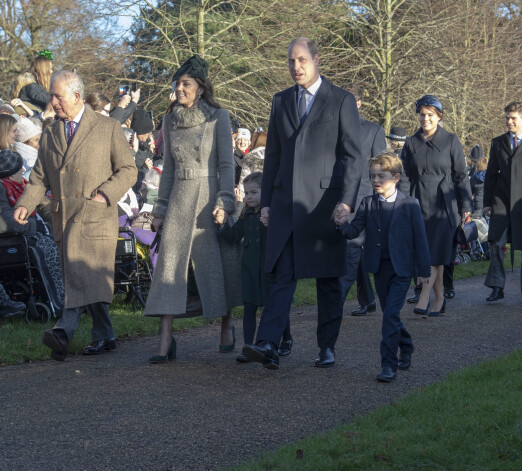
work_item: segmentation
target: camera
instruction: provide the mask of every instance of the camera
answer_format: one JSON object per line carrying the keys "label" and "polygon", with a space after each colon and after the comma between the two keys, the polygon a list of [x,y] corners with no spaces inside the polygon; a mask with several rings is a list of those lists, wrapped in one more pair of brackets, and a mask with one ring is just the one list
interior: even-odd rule
{"label": "camera", "polygon": [[119,88],[119,95],[121,96],[129,94],[131,89],[130,85],[120,85]]}

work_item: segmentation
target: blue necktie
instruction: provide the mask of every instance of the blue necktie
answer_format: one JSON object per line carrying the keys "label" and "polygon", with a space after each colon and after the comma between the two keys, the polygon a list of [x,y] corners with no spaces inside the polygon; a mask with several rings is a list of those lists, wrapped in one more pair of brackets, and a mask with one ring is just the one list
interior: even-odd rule
{"label": "blue necktie", "polygon": [[300,93],[299,107],[298,110],[299,118],[302,124],[305,119],[307,115],[307,108],[305,94],[308,92],[304,89],[302,89]]}

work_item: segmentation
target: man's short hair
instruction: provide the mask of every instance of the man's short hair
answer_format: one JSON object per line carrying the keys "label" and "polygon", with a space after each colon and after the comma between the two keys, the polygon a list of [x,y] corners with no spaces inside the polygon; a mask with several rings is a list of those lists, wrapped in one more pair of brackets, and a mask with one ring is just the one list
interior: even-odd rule
{"label": "man's short hair", "polygon": [[368,163],[370,169],[372,166],[379,165],[382,171],[389,171],[393,175],[397,174],[401,174],[403,168],[401,159],[393,152],[383,152],[375,157],[369,159]]}
{"label": "man's short hair", "polygon": [[305,37],[300,37],[293,39],[290,44],[288,49],[290,52],[290,50],[294,45],[299,44],[305,44],[310,53],[313,59],[317,54],[318,54],[319,50],[317,43],[313,40],[309,38]]}
{"label": "man's short hair", "polygon": [[518,112],[522,117],[522,102],[511,102],[513,103],[509,103],[504,109],[504,112],[507,113],[514,112]]}
{"label": "man's short hair", "polygon": [[63,70],[53,74],[50,81],[51,85],[56,81],[60,81],[64,82],[64,85],[67,92],[72,95],[79,93],[81,99],[83,100],[84,96],[84,85],[82,80],[79,75],[73,72],[65,70]]}

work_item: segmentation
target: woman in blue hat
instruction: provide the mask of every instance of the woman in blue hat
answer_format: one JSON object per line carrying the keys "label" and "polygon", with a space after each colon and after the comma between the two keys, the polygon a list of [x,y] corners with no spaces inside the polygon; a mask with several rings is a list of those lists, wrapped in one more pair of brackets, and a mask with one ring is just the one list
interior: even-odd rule
{"label": "woman in blue hat", "polygon": [[[466,162],[461,143],[456,135],[445,130],[441,125],[443,114],[442,104],[435,95],[426,95],[416,101],[416,111],[420,125],[419,130],[406,140],[401,156],[406,174],[411,181],[411,195],[418,199],[421,207],[430,249],[431,267],[431,277],[429,283],[424,284],[414,313],[435,317],[445,310],[443,290],[443,267],[451,262],[453,257],[454,238],[458,224],[470,214],[472,203],[470,184],[466,166]],[[430,294],[433,287],[435,300],[430,310]]]}

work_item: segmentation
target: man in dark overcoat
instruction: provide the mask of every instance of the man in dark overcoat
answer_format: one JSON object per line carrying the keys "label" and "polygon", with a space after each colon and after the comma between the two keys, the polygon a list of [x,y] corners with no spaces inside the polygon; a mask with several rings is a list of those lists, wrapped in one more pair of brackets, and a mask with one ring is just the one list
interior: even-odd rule
{"label": "man in dark overcoat", "polygon": [[359,116],[353,95],[335,86],[318,73],[319,58],[317,44],[308,38],[297,38],[290,43],[288,54],[289,71],[296,85],[275,95],[272,103],[265,156],[261,201],[261,221],[268,225],[265,269],[275,275],[268,301],[261,316],[256,345],[244,347],[243,352],[249,360],[259,362],[269,369],[279,368],[277,347],[286,324],[298,278],[316,278],[318,313],[317,341],[320,351],[315,363],[319,368],[335,364],[334,349],[342,318],[342,303],[339,277],[345,273],[346,242],[336,230],[336,225],[346,222],[354,207],[363,169],[363,161],[360,149],[360,129]]}
{"label": "man in dark overcoat", "polygon": [[[364,230],[357,238],[347,241],[347,273],[341,277],[342,297],[344,302],[351,287],[357,280],[357,299],[359,303],[359,307],[350,313],[355,316],[361,316],[376,310],[375,296],[371,284],[369,275],[364,266],[364,243],[365,235]],[[382,126],[360,117],[361,133],[361,151],[365,162],[386,150],[386,143],[385,132]],[[373,195],[373,188],[369,178],[369,169],[365,163],[355,206],[356,210],[364,197]],[[358,111],[362,104],[364,95],[364,91],[360,86],[352,85],[348,89],[355,97]]]}
{"label": "man in dark overcoat", "polygon": [[[504,108],[508,132],[493,139],[490,148],[490,155],[484,185],[484,212],[490,219],[488,238],[491,245],[490,252],[490,265],[485,281],[485,285],[493,289],[486,301],[496,301],[504,297],[505,273],[503,261],[504,255],[503,249],[507,242],[511,242],[511,251],[522,249],[522,102],[512,102]],[[521,276],[521,293],[522,291],[522,274]]]}
{"label": "man in dark overcoat", "polygon": [[63,361],[79,323],[84,307],[93,319],[92,344],[83,349],[84,354],[97,354],[116,349],[116,345],[108,307],[113,298],[115,255],[118,232],[118,222],[117,203],[136,181],[137,171],[131,151],[118,121],[94,112],[91,108],[84,105],[83,94],[84,87],[81,78],[73,72],[61,71],[51,77],[51,104],[59,118],[42,133],[38,157],[22,197],[18,200],[14,216],[17,223],[26,224],[28,216],[43,198],[47,190],[51,191],[51,206],[54,238],[60,249],[61,266],[65,292],[65,308],[62,316],[52,330],[45,330],[41,341],[52,350],[54,360]]}

